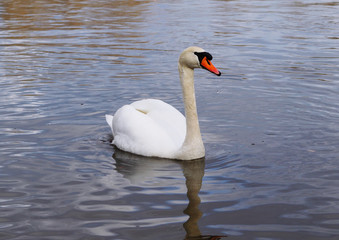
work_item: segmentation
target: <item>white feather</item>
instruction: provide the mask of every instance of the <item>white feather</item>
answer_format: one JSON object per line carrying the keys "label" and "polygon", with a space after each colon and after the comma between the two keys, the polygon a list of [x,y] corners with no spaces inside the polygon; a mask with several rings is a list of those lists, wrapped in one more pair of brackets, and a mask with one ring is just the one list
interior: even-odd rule
{"label": "white feather", "polygon": [[111,128],[114,139],[112,143],[122,150],[145,156],[154,156],[166,158],[173,158],[173,153],[179,150],[184,141],[186,130],[186,125],[185,118],[180,112],[170,105],[160,100],[152,99],[147,99],[143,100],[137,101],[129,105],[126,105],[117,110],[114,116],[106,115],[106,120]]}

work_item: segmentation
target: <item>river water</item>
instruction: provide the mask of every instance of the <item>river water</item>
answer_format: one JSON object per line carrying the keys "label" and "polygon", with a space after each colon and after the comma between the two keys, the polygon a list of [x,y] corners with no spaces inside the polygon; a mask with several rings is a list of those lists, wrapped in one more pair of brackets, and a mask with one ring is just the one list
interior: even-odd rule
{"label": "river water", "polygon": [[[213,235],[232,240],[305,239],[309,240],[338,239],[339,231],[339,2],[327,0],[276,1],[272,0],[196,1],[183,1],[35,0],[1,0],[0,6],[0,239],[121,239],[207,239]],[[185,162],[143,158],[120,152],[109,144],[113,138],[103,116],[132,101],[147,98],[159,98],[183,111],[181,92],[177,70],[177,60],[181,50],[192,45],[200,46],[212,54],[214,64],[223,74],[220,78],[202,70],[195,70],[196,95],[201,129],[206,149],[206,159],[197,161]]]}

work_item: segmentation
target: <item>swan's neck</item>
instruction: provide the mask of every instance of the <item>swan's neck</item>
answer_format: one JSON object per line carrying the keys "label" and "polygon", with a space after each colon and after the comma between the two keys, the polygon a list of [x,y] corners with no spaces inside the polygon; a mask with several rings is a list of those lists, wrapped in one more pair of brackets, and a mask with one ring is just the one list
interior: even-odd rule
{"label": "swan's neck", "polygon": [[193,69],[183,66],[179,64],[179,71],[180,79],[182,87],[184,104],[185,105],[186,127],[186,136],[184,142],[182,146],[179,154],[181,159],[196,159],[201,158],[205,156],[205,151],[200,131],[196,104],[194,84],[194,73]]}

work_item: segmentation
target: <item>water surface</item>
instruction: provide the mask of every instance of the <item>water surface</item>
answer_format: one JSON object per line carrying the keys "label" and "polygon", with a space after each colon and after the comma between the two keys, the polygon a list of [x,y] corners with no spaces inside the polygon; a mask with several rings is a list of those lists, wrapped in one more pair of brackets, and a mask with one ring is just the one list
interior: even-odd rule
{"label": "water surface", "polygon": [[[226,239],[337,239],[339,235],[339,49],[339,2],[322,0],[280,1],[220,1],[214,0],[189,3],[182,1],[117,1],[3,0],[0,4],[0,86],[0,239],[205,239],[196,236],[222,236]],[[203,70],[195,71],[197,102],[202,134],[206,149],[206,160],[186,162],[142,158],[121,152],[110,145],[112,137],[103,115],[116,111],[119,107],[132,101],[150,97],[162,99],[183,111],[180,86],[177,71],[177,60],[181,50],[192,45],[197,45],[212,53],[214,63],[224,74],[219,78]]]}

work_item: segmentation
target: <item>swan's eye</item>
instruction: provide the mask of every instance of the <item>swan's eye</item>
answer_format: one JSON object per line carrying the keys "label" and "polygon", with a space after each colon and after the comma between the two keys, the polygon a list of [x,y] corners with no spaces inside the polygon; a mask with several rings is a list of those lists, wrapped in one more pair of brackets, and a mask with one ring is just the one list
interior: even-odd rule
{"label": "swan's eye", "polygon": [[198,56],[198,57],[200,64],[205,57],[206,57],[207,60],[211,61],[213,58],[211,54],[207,52],[194,52],[195,55]]}
{"label": "swan's eye", "polygon": [[208,60],[212,60],[213,58],[211,54],[207,52],[205,52],[205,55]]}

